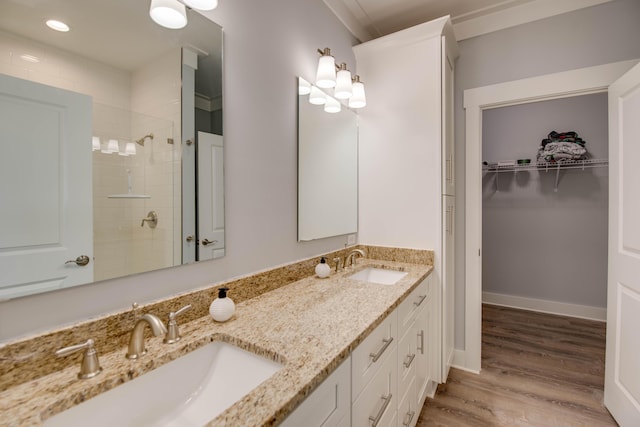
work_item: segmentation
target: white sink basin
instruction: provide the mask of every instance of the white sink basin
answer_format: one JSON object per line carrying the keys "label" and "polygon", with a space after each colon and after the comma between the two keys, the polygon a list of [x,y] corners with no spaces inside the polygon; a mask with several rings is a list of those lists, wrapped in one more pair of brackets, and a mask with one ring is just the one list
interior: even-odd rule
{"label": "white sink basin", "polygon": [[112,427],[117,426],[143,426],[200,427],[221,413],[283,367],[279,364],[224,342],[213,342],[143,375],[52,417],[43,424],[47,427],[96,426]]}
{"label": "white sink basin", "polygon": [[362,270],[352,275],[348,276],[348,278],[356,280],[386,285],[394,285],[409,273],[395,270],[370,267]]}

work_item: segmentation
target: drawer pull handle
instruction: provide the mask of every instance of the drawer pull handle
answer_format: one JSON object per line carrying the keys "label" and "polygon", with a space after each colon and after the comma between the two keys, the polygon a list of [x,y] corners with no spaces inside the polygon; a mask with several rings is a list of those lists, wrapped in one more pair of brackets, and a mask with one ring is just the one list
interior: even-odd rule
{"label": "drawer pull handle", "polygon": [[383,345],[377,353],[370,353],[370,357],[372,358],[374,363],[378,360],[391,343],[393,341],[393,337],[388,338],[390,339],[383,339]]}
{"label": "drawer pull handle", "polygon": [[402,424],[407,427],[410,425],[415,415],[415,411],[411,411],[413,412],[408,412],[405,417],[405,419]]}
{"label": "drawer pull handle", "polygon": [[425,299],[426,299],[427,295],[422,295],[421,297],[420,295],[420,300],[418,302],[414,302],[414,304],[416,307],[420,306]]}
{"label": "drawer pull handle", "polygon": [[384,396],[381,397],[384,402],[378,413],[375,417],[369,415],[369,419],[372,423],[372,427],[376,427],[380,421],[389,404],[390,403],[392,398],[392,394],[390,392],[388,395]]}
{"label": "drawer pull handle", "polygon": [[422,353],[420,354],[424,354],[424,330],[422,330],[417,334],[420,338],[420,344],[418,350]]}
{"label": "drawer pull handle", "polygon": [[416,356],[415,352],[414,354],[410,355],[408,355],[403,363],[403,365],[407,368],[409,368],[411,365],[413,361]]}

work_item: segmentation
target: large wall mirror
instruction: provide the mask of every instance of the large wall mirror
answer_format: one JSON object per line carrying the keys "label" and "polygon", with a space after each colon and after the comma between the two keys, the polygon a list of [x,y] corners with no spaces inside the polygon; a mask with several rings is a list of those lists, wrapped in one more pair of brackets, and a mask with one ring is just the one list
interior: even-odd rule
{"label": "large wall mirror", "polygon": [[[327,113],[322,105],[316,105],[309,102],[309,94],[298,94],[298,241],[305,241],[353,233],[357,233],[358,179],[358,135],[357,116],[354,111],[342,106],[338,112]],[[304,79],[299,78],[298,88],[310,86]]]}
{"label": "large wall mirror", "polygon": [[[225,255],[222,114],[222,27],[188,8],[188,25],[180,31],[160,27],[149,18],[149,0],[0,0],[0,149],[0,281],[0,300],[100,281]],[[71,29],[66,32],[53,31],[44,24],[49,18],[64,21]]]}

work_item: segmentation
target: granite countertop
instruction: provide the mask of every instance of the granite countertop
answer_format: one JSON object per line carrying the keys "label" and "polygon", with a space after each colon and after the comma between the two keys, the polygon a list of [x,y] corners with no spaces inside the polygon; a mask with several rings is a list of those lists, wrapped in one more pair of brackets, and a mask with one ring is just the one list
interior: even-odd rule
{"label": "granite countertop", "polygon": [[[38,426],[49,417],[179,357],[212,341],[225,341],[282,363],[282,369],[207,424],[209,426],[258,426],[278,424],[340,364],[350,353],[432,270],[432,266],[360,258],[357,267],[331,274],[329,278],[321,279],[311,276],[238,304],[235,315],[226,323],[216,323],[208,316],[180,325],[182,339],[177,343],[169,345],[162,343],[162,337],[145,339],[148,352],[141,360],[131,361],[125,358],[126,348],[99,356],[103,372],[91,380],[77,380],[79,365],[18,385],[0,393],[0,424],[10,426]],[[369,266],[401,269],[409,274],[392,286],[367,283],[346,278],[355,272]]]}

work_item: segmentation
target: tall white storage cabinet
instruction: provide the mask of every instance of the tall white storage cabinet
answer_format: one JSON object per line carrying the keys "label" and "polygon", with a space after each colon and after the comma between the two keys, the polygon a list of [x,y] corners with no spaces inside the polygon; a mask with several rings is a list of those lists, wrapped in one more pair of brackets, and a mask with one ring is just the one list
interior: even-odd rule
{"label": "tall white storage cabinet", "polygon": [[440,382],[445,382],[453,356],[454,310],[453,254],[455,203],[453,113],[453,76],[457,47],[450,20],[447,16],[354,47],[358,71],[367,89],[367,107],[359,111],[359,241],[364,244],[434,250],[435,254],[433,278],[436,282],[436,310],[432,318],[436,325],[428,329],[439,335],[436,341],[442,345],[438,360],[434,362],[433,378]]}

